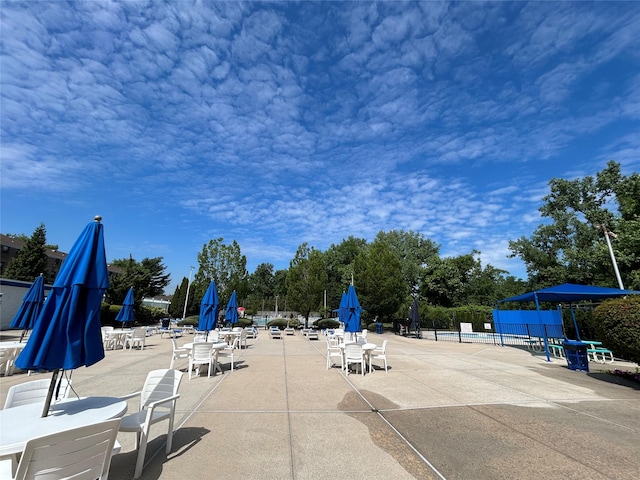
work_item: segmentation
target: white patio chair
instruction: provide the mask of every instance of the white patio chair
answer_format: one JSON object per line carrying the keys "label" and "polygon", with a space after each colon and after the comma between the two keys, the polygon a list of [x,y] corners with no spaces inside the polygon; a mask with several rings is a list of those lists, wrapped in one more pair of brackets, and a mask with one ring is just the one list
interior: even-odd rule
{"label": "white patio chair", "polygon": [[344,369],[343,355],[342,350],[339,346],[339,340],[334,336],[327,336],[326,342],[327,344],[327,369],[331,368],[334,364],[331,358],[339,358],[341,369]]}
{"label": "white patio chair", "polygon": [[384,363],[384,368],[387,373],[387,365],[386,350],[387,340],[384,340],[381,347],[377,347],[370,352],[371,357],[370,361],[378,360],[382,360]]}
{"label": "white patio chair", "polygon": [[173,348],[172,357],[171,363],[169,368],[173,370],[175,363],[176,360],[188,360],[191,350],[187,348],[182,347],[178,347],[176,339],[172,337],[171,339]]}
{"label": "white patio chair", "polygon": [[168,427],[166,453],[170,453],[172,446],[174,417],[176,401],[179,397],[178,390],[183,373],[169,368],[149,372],[141,391],[133,393],[121,398],[128,399],[140,395],[140,407],[139,412],[123,416],[119,431],[136,433],[136,439],[135,446],[138,450],[134,479],[139,478],[142,474],[148,438],[151,425],[168,419]]}
{"label": "white patio chair", "polygon": [[26,444],[18,465],[13,480],[58,479],[88,480],[107,479],[113,450],[120,422],[117,418],[67,430],[28,440]]}
{"label": "white patio chair", "polygon": [[125,349],[128,345],[130,350],[134,348],[134,347],[139,346],[142,351],[145,345],[146,337],[146,327],[140,327],[134,329],[132,333],[126,336],[124,347]]}
{"label": "white patio chair", "polygon": [[191,380],[194,367],[196,368],[196,375],[199,376],[201,365],[208,365],[208,377],[211,377],[211,372],[212,364],[214,360],[213,355],[212,342],[201,342],[193,343],[192,349],[189,358],[189,380]]}
{"label": "white patio chair", "polygon": [[228,346],[221,349],[217,350],[217,359],[224,358],[230,358],[231,371],[235,370],[234,369],[234,350],[238,347],[239,337],[235,337],[231,345]]}
{"label": "white patio chair", "polygon": [[240,333],[239,340],[238,344],[239,348],[243,348],[243,344],[245,349],[247,346],[247,337],[248,337],[246,329],[242,329]]}
{"label": "white patio chair", "polygon": [[[43,379],[26,382],[9,387],[5,401],[4,407],[5,409],[33,403],[41,403],[44,405],[48,392],[51,381],[51,378]],[[55,393],[58,389],[58,381],[56,384],[52,401],[63,398],[68,398],[71,389],[70,385],[70,381],[63,377],[60,381],[60,387],[57,398]]]}
{"label": "white patio chair", "polygon": [[219,335],[218,331],[214,330],[212,330],[208,332],[207,342],[217,343],[219,340]]}
{"label": "white patio chair", "polygon": [[15,369],[15,360],[19,354],[22,348],[0,348],[0,374],[5,376],[9,376],[13,374]]}
{"label": "white patio chair", "polygon": [[362,346],[356,343],[351,343],[344,346],[344,356],[345,368],[348,376],[349,374],[349,366],[352,364],[359,364],[360,366],[361,375],[364,376],[364,370],[365,366],[364,353]]}

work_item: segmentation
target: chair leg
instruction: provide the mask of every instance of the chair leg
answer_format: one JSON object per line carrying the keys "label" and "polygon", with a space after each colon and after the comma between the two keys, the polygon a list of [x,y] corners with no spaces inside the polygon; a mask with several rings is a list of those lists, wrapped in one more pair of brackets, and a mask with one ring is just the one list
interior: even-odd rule
{"label": "chair leg", "polygon": [[169,423],[167,437],[166,448],[166,452],[168,455],[171,451],[172,447],[173,434],[174,420],[175,410],[174,412],[175,405],[175,403],[171,410],[171,414],[169,418]]}
{"label": "chair leg", "polygon": [[148,432],[140,432],[140,444],[138,449],[138,453],[134,475],[134,479],[139,478],[142,474],[146,452],[147,442],[147,438]]}

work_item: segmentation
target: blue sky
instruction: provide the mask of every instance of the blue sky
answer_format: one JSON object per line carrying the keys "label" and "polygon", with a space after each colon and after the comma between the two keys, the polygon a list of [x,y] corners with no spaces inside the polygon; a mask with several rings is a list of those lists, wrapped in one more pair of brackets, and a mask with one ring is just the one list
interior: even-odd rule
{"label": "blue sky", "polygon": [[414,230],[440,244],[442,257],[481,251],[482,261],[524,277],[526,273],[519,259],[508,259],[508,241],[530,235],[541,220],[537,209],[552,177],[573,178],[596,174],[612,159],[621,163],[625,175],[640,169],[640,3],[636,2],[424,2],[266,2],[13,2],[1,2],[1,232],[28,234],[44,221],[48,241],[67,251],[96,213],[104,218],[107,259],[162,257],[172,275],[171,294],[209,239],[238,240],[251,272],[263,261],[285,269],[301,242],[323,250],[351,235],[371,241],[379,230]]}

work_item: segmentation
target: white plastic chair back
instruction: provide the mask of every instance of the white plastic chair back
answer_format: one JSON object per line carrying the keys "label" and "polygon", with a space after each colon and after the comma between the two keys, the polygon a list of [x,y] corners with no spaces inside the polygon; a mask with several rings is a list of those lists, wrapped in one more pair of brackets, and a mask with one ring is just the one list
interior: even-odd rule
{"label": "white plastic chair back", "polygon": [[[33,403],[44,403],[46,399],[51,381],[51,378],[43,379],[26,382],[12,386],[8,389],[5,401],[4,408],[10,408]],[[68,398],[71,388],[67,379],[63,377],[60,381],[60,390],[56,399],[56,392],[58,389],[58,382],[56,382],[53,399],[53,401],[64,398]]]}
{"label": "white plastic chair back", "polygon": [[162,369],[149,372],[141,393],[141,411],[151,403],[176,394],[178,390],[182,376],[181,372],[174,370],[166,370]]}
{"label": "white plastic chair back", "polygon": [[351,343],[346,345],[345,344],[344,352],[345,366],[348,375],[350,364],[360,364],[361,374],[364,375],[364,354],[363,350],[362,345],[355,343]]}
{"label": "white plastic chair back", "polygon": [[26,444],[16,471],[15,480],[53,479],[94,480],[99,478],[106,479],[108,474],[113,449],[121,420],[117,418],[31,439]]}

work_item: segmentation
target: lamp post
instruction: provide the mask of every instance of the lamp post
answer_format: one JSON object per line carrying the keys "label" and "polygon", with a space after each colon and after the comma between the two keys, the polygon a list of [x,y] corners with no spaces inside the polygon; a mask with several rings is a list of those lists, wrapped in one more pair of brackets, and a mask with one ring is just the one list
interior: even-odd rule
{"label": "lamp post", "polygon": [[275,298],[275,318],[278,318],[278,295],[276,295]]}
{"label": "lamp post", "polygon": [[596,224],[595,227],[603,230],[607,244],[613,266],[619,287],[622,290],[624,290],[623,282],[622,281],[617,264],[610,240],[610,236],[617,237],[615,233],[608,231],[604,224]]}
{"label": "lamp post", "polygon": [[186,294],[182,320],[183,320],[183,322],[186,317],[187,306],[190,287],[191,282],[192,274],[194,268],[195,267],[191,266]]}

